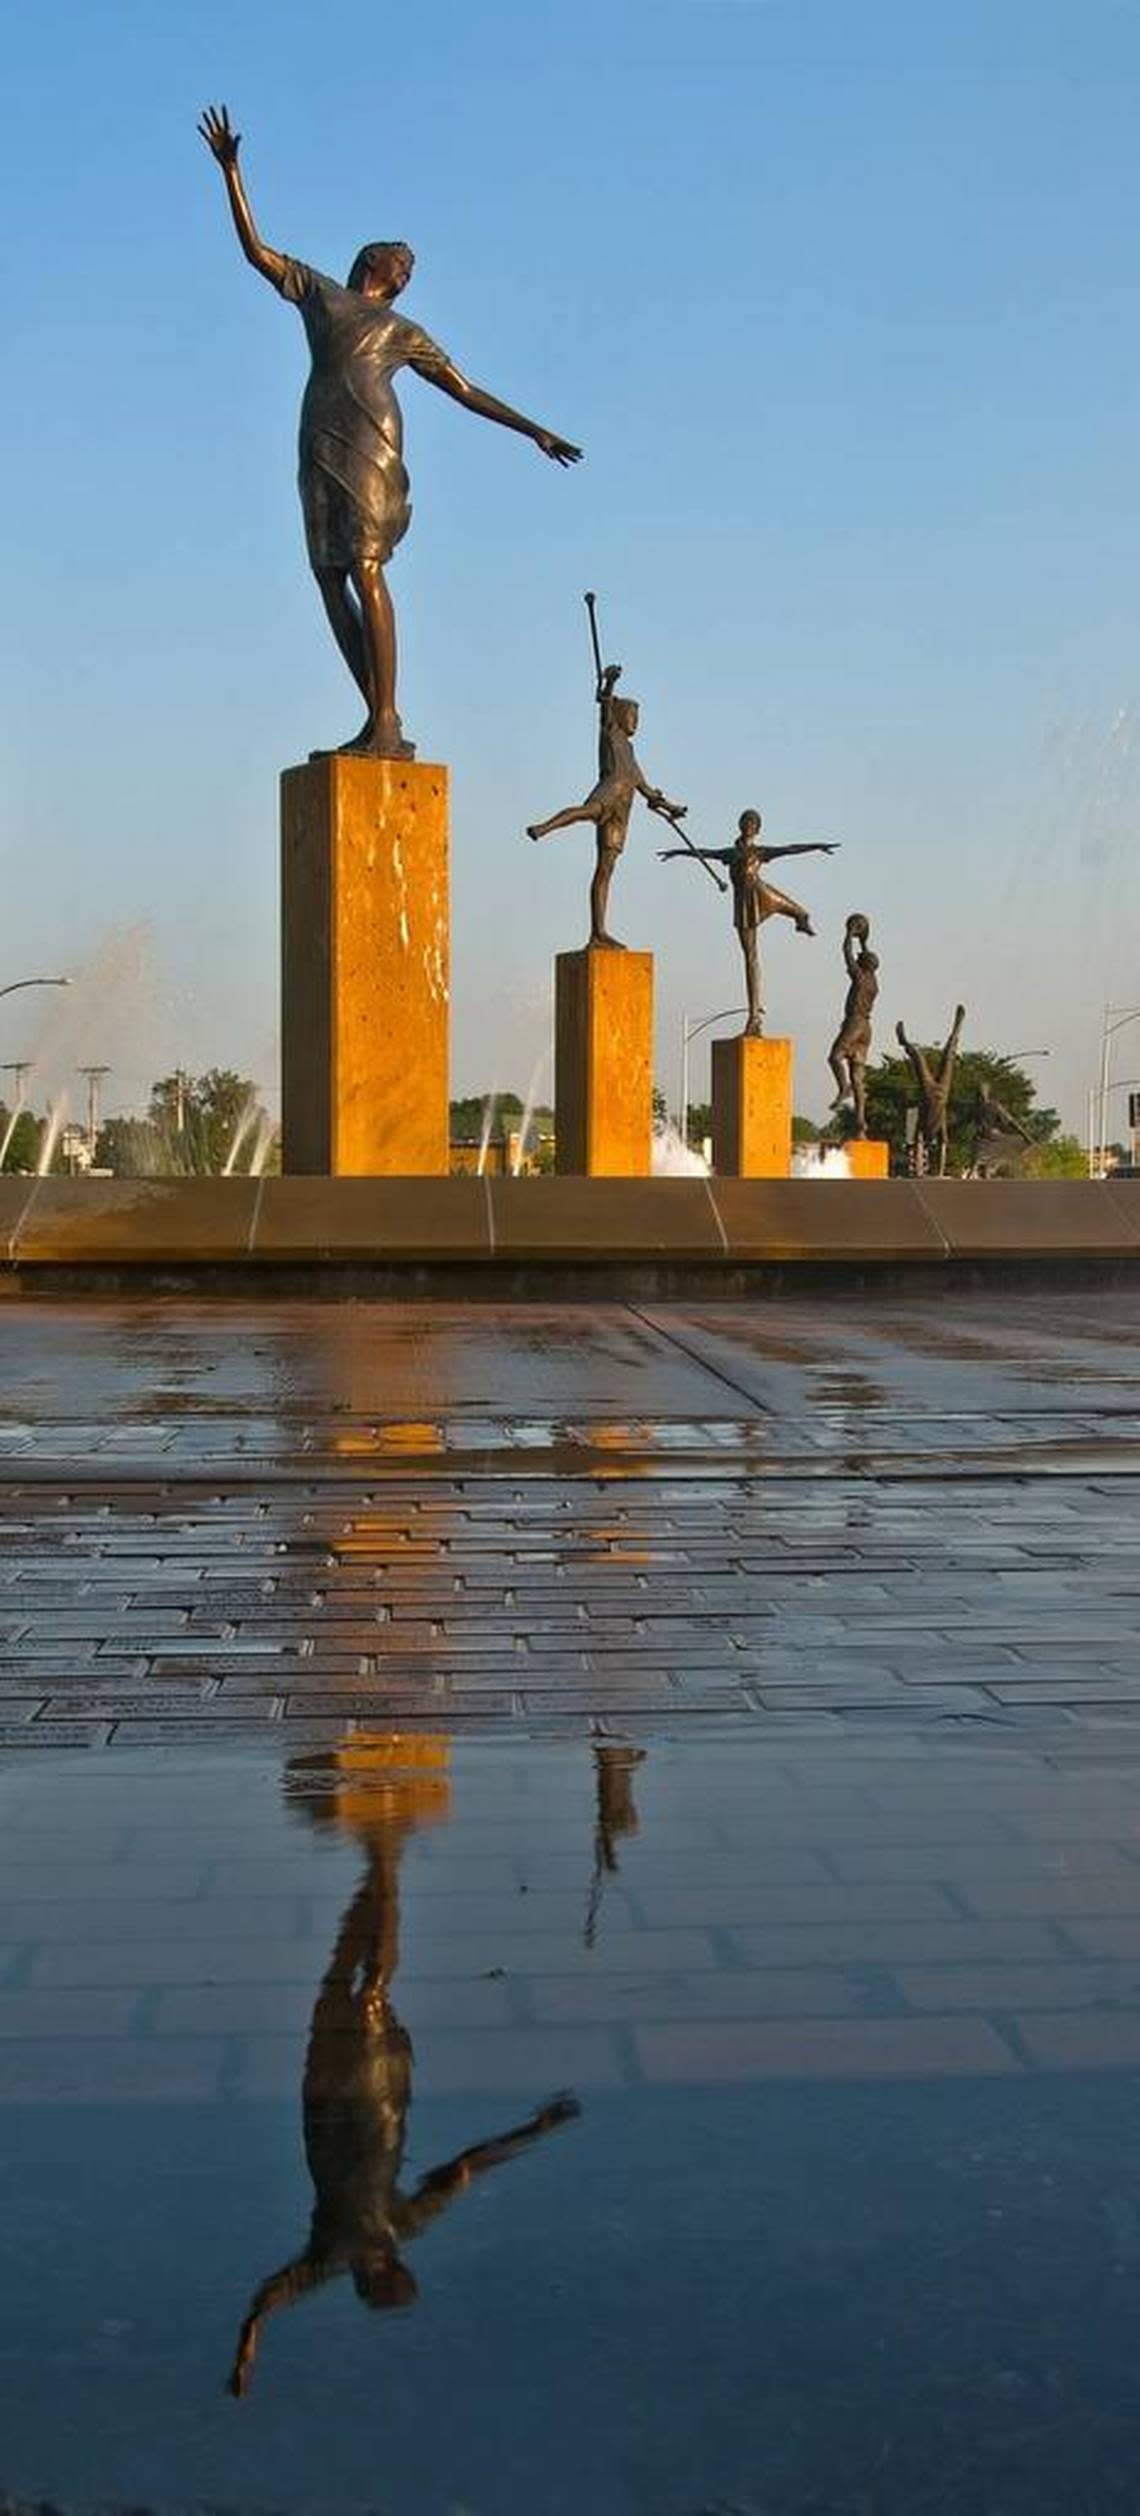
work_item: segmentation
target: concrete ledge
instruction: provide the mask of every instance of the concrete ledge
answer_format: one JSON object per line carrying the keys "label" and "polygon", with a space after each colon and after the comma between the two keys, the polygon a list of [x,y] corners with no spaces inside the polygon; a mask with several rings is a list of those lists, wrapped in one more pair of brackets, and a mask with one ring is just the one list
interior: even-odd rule
{"label": "concrete ledge", "polygon": [[39,1182],[25,1177],[0,1177],[0,1261],[10,1258],[20,1222]]}
{"label": "concrete ledge", "polygon": [[489,1183],[495,1257],[509,1260],[554,1258],[611,1260],[620,1257],[721,1258],[726,1246],[707,1181],[701,1178],[658,1179],[560,1177],[495,1179]]}
{"label": "concrete ledge", "polygon": [[1140,1182],[992,1182],[495,1179],[0,1180],[0,1292],[128,1290],[147,1277],[157,1289],[249,1290],[254,1283],[277,1292],[575,1297],[578,1293],[732,1295],[929,1280],[932,1267],[959,1281],[977,1281],[979,1268],[1027,1282],[1027,1271],[1116,1269],[1118,1280],[1131,1281],[1140,1258]]}
{"label": "concrete ledge", "polygon": [[248,1178],[95,1180],[48,1177],[22,1184],[31,1191],[10,1237],[8,1256],[20,1266],[42,1263],[141,1265],[178,1261],[194,1263],[247,1257],[260,1183]]}
{"label": "concrete ledge", "polygon": [[253,1262],[318,1261],[360,1262],[372,1259],[489,1261],[492,1251],[488,1181],[474,1177],[348,1178],[287,1177],[262,1181],[251,1246]]}
{"label": "concrete ledge", "polygon": [[1073,1180],[1043,1181],[974,1181],[929,1179],[914,1183],[919,1201],[946,1241],[949,1252],[958,1257],[991,1256],[1031,1258],[1044,1253],[1140,1256],[1140,1204],[1130,1206],[1121,1193],[1130,1183],[1113,1192],[1107,1183]]}
{"label": "concrete ledge", "polygon": [[728,1252],[733,1258],[806,1261],[939,1261],[947,1255],[946,1237],[922,1205],[910,1180],[742,1180],[717,1178],[709,1184]]}

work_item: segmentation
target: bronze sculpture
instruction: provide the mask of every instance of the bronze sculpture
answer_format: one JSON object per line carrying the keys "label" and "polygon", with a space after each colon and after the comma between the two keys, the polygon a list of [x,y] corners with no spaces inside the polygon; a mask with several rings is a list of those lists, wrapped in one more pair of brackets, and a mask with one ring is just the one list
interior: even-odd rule
{"label": "bronze sculpture", "polygon": [[849,1097],[854,1109],[854,1136],[862,1140],[867,1134],[865,1083],[866,1067],[870,1053],[873,1009],[879,991],[878,956],[869,949],[870,922],[862,913],[853,913],[846,919],[843,952],[849,983],[841,1026],[827,1056],[838,1090],[830,1107],[838,1111]]}
{"label": "bronze sculpture", "polygon": [[580,449],[472,384],[423,329],[391,310],[411,276],[415,256],[404,242],[371,243],[356,254],[345,286],[263,243],[246,198],[238,157],[240,142],[223,107],[206,110],[198,129],[222,171],[240,247],[253,268],[301,311],[313,361],[300,422],[299,480],[309,558],[337,645],[365,700],[367,716],[360,734],[341,749],[386,758],[414,758],[414,746],[404,739],[396,704],[397,652],[395,621],[384,569],[410,522],[409,484],[402,457],[402,419],[391,380],[406,365],[465,408],[531,439],[542,452],[563,466],[580,460]]}
{"label": "bronze sculpture", "polygon": [[934,1166],[939,1177],[945,1174],[948,1139],[947,1112],[961,1030],[965,1019],[965,1008],[958,1005],[952,1027],[934,1066],[923,1049],[909,1039],[901,1019],[896,1026],[896,1038],[911,1063],[918,1087],[918,1119],[914,1149],[914,1170],[921,1176]]}
{"label": "bronze sculpture", "polygon": [[812,853],[834,853],[838,843],[803,843],[771,848],[760,843],[762,820],[759,811],[747,810],[740,815],[738,837],[731,847],[718,849],[697,848],[660,850],[662,862],[691,852],[710,865],[723,864],[729,869],[734,903],[734,925],[744,957],[748,1012],[743,1037],[762,1037],[764,1009],[760,995],[759,929],[771,916],[784,916],[793,922],[798,933],[814,935],[808,911],[785,892],[764,880],[764,867],[775,859]]}
{"label": "bronze sculpture", "polygon": [[625,846],[634,797],[639,792],[651,810],[678,824],[688,808],[672,802],[645,778],[632,745],[639,721],[638,702],[627,696],[618,696],[616,687],[623,667],[600,663],[592,606],[590,616],[595,639],[595,700],[599,710],[597,782],[581,804],[565,808],[545,820],[527,826],[527,834],[534,842],[579,823],[592,823],[596,830],[596,863],[590,891],[590,948],[622,948],[607,930],[606,916],[613,873]]}
{"label": "bronze sculpture", "polygon": [[991,1081],[983,1076],[979,1081],[970,1117],[973,1142],[970,1175],[974,1177],[1015,1176],[1024,1171],[1027,1155],[1036,1149],[1037,1141],[1032,1132],[999,1098]]}
{"label": "bronze sculpture", "polygon": [[[575,2097],[561,2093],[500,2136],[478,2142],[423,2176],[410,2194],[400,2182],[412,2085],[412,2042],[391,2005],[390,1986],[398,1964],[399,1868],[406,1839],[432,1815],[433,1777],[392,1771],[372,1794],[374,1805],[346,1821],[319,1791],[309,1810],[315,1820],[349,1825],[366,1855],[366,1869],[342,1922],[315,2004],[304,2069],[303,2100],[305,2154],[315,2193],[308,2240],[297,2256],[260,2283],[243,2318],[228,2385],[238,2398],[249,2391],[257,2348],[267,2318],[346,2273],[363,2305],[379,2310],[411,2306],[418,2286],[403,2252],[477,2177],[514,2157],[581,2112]],[[386,1738],[359,1732],[350,1744],[358,1758],[387,1745]],[[313,1761],[314,1771],[341,1762],[336,1753]]]}

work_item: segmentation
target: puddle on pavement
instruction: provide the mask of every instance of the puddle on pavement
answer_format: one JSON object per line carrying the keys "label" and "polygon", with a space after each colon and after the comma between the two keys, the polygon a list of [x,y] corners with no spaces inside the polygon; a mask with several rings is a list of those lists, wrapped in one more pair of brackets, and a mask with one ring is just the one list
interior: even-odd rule
{"label": "puddle on pavement", "polygon": [[1140,2264],[1140,1826],[1132,1762],[1061,1766],[1038,1753],[762,1744],[736,1733],[683,1745],[470,1746],[373,1729],[283,1758],[189,1753],[16,1757],[0,1773],[4,1915],[0,1970],[0,2150],[6,2243],[0,2298],[4,2393],[0,2493],[54,2504],[440,2516],[913,2516],[914,2511],[1133,2509],[1139,2432],[1132,2339]]}

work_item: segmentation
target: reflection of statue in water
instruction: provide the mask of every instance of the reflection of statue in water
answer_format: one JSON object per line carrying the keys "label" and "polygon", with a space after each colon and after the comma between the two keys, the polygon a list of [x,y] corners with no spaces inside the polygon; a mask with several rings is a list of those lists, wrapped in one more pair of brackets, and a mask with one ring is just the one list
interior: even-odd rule
{"label": "reflection of statue in water", "polygon": [[838,1089],[831,1108],[838,1110],[849,1097],[854,1105],[854,1136],[862,1140],[867,1134],[865,1084],[866,1067],[870,1053],[873,1008],[879,992],[878,956],[869,949],[869,920],[860,913],[852,913],[846,920],[843,950],[849,984],[841,1027],[828,1053],[828,1061]]}
{"label": "reflection of statue in water", "polygon": [[596,864],[590,892],[591,921],[590,946],[620,948],[606,929],[607,905],[614,871],[625,846],[634,797],[639,792],[651,810],[675,822],[682,818],[687,807],[669,801],[660,788],[650,785],[639,765],[632,743],[640,721],[637,701],[616,693],[621,666],[598,667],[595,695],[599,710],[598,781],[582,803],[561,810],[544,821],[528,825],[528,835],[534,841],[583,822],[596,827]]}
{"label": "reflection of statue in water", "polygon": [[307,1801],[310,1816],[350,1828],[367,1854],[366,1872],[343,1918],[314,2008],[303,2078],[304,2143],[315,2195],[308,2240],[300,2253],[258,2286],[243,2323],[229,2381],[235,2396],[247,2391],[262,2327],[268,2316],[347,2272],[361,2301],[376,2310],[410,2305],[418,2290],[401,2251],[479,2175],[509,2159],[580,2110],[573,2096],[560,2095],[500,2137],[477,2143],[426,2175],[409,2195],[399,2187],[412,2082],[413,2047],[389,2000],[398,1958],[399,1866],[405,1841],[421,1825],[448,1815],[448,1785],[445,1773],[384,1770],[384,1757],[395,1754],[408,1764],[431,1746],[438,1766],[442,1742],[361,1738],[331,1760],[349,1786],[344,1806],[318,1788]]}
{"label": "reflection of statue in water", "polygon": [[396,704],[396,630],[384,569],[410,522],[409,484],[402,457],[402,423],[392,379],[407,366],[468,410],[526,437],[560,465],[579,460],[579,449],[471,383],[421,327],[392,312],[392,304],[410,280],[415,256],[404,242],[372,243],[361,248],[343,285],[263,243],[253,220],[238,164],[240,136],[231,129],[225,107],[207,111],[198,128],[222,171],[241,249],[255,270],[301,311],[313,363],[300,417],[299,480],[309,557],[336,642],[368,710],[362,732],[344,749],[382,757],[414,757],[414,746],[404,741]]}
{"label": "reflection of statue in water", "polygon": [[594,1866],[584,1934],[586,1947],[594,1946],[605,1878],[618,1872],[617,1841],[639,1832],[639,1819],[633,1796],[633,1775],[646,1752],[628,1745],[596,1745],[594,1749],[596,1798]]}
{"label": "reflection of statue in water", "polygon": [[956,1009],[953,1025],[934,1066],[924,1050],[909,1039],[900,1020],[896,1026],[896,1036],[910,1062],[917,1082],[919,1096],[918,1121],[914,1151],[914,1167],[917,1173],[924,1174],[933,1168],[939,1177],[945,1174],[948,1136],[947,1112],[961,1030],[965,1019],[965,1010],[960,1004]]}
{"label": "reflection of statue in water", "polygon": [[734,901],[734,925],[744,957],[748,1012],[744,1036],[762,1036],[764,1010],[760,993],[759,929],[770,917],[784,916],[793,922],[798,933],[813,935],[809,912],[789,895],[764,879],[766,865],[779,858],[819,852],[833,854],[837,843],[803,843],[770,848],[760,842],[761,814],[749,809],[740,815],[738,837],[731,847],[718,849],[699,848],[659,850],[662,861],[692,853],[710,865],[723,864],[729,869]]}

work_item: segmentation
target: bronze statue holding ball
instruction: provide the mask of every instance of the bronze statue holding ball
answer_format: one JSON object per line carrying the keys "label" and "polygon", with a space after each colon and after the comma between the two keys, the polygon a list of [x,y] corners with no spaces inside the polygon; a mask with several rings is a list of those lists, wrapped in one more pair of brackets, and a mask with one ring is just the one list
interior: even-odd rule
{"label": "bronze statue holding ball", "polygon": [[851,913],[846,920],[843,951],[849,983],[841,1027],[828,1053],[828,1061],[838,1089],[831,1109],[839,1110],[849,1098],[854,1108],[854,1136],[860,1140],[867,1136],[865,1078],[871,1046],[873,1008],[879,992],[878,956],[869,949],[870,922],[863,913]]}

